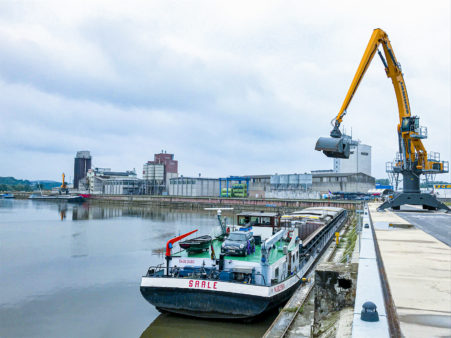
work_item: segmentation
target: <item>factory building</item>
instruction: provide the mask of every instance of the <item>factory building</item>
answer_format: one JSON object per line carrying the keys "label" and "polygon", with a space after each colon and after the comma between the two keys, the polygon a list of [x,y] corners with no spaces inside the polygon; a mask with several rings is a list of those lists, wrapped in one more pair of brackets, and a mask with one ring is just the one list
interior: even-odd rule
{"label": "factory building", "polygon": [[80,180],[85,178],[87,173],[90,168],[91,170],[91,163],[92,159],[89,151],[78,151],[75,158],[74,165],[74,181],[73,183],[74,189],[79,189],[79,184]]}
{"label": "factory building", "polygon": [[362,193],[366,193],[370,190],[375,188],[375,178],[364,173],[337,173],[332,171],[323,171],[312,171],[312,190],[324,194],[331,192]]}
{"label": "factory building", "polygon": [[157,163],[154,161],[149,161],[143,165],[143,178],[145,186],[144,193],[152,195],[161,195],[164,190],[166,186],[165,181],[165,168],[164,164]]}
{"label": "factory building", "polygon": [[87,176],[87,184],[89,193],[94,194],[123,194],[127,195],[134,194],[138,194],[142,193],[143,187],[143,181],[137,178],[136,172],[134,171],[117,172],[113,171],[109,168],[96,168],[88,170]]}
{"label": "factory building", "polygon": [[143,181],[135,177],[122,177],[120,178],[111,178],[104,180],[104,194],[127,195],[139,195],[142,188]]}
{"label": "factory building", "polygon": [[312,174],[304,173],[306,174],[300,174],[272,175],[270,182],[272,190],[305,190],[303,191],[311,190],[312,186]]}
{"label": "factory building", "polygon": [[269,190],[270,187],[271,175],[248,175],[250,176],[245,176],[249,178],[249,192],[248,190],[249,197],[256,198],[264,198],[267,190]]}
{"label": "factory building", "polygon": [[335,173],[363,173],[371,177],[371,146],[363,144],[359,142],[356,146],[351,146],[350,155],[348,159],[333,158],[333,165]]}
{"label": "factory building", "polygon": [[174,159],[174,154],[169,154],[162,150],[162,152],[158,154],[154,154],[154,160],[146,162],[143,166],[143,179],[145,182],[145,194],[154,194],[158,195],[162,194],[165,190],[167,191],[170,184],[170,179],[178,177],[178,161]]}
{"label": "factory building", "polygon": [[172,178],[169,181],[169,187],[168,191],[169,195],[176,196],[187,196],[194,197],[211,196],[211,197],[219,195],[219,180],[215,178],[189,177],[182,177]]}
{"label": "factory building", "polygon": [[222,190],[221,195],[226,197],[227,186],[229,189],[229,197],[234,197],[234,186],[238,183],[249,185],[246,189],[250,198],[282,198],[287,199],[294,198],[298,199],[305,198],[319,198],[319,193],[312,193],[312,175],[305,173],[306,174],[266,175],[258,175],[232,176],[220,179],[220,189]]}
{"label": "factory building", "polygon": [[269,198],[296,199],[316,199],[320,197],[319,193],[312,191],[312,174],[308,173],[302,174],[284,174],[280,175],[276,174],[271,176],[270,186],[270,190],[266,192],[266,197]]}
{"label": "factory building", "polygon": [[160,184],[164,184],[165,172],[165,168],[164,164],[157,163],[154,161],[149,161],[143,165],[143,179],[145,180],[154,181]]}
{"label": "factory building", "polygon": [[166,173],[178,173],[178,161],[174,159],[174,154],[167,154],[167,152],[162,150],[162,152],[154,155],[154,161],[157,163],[164,164]]}

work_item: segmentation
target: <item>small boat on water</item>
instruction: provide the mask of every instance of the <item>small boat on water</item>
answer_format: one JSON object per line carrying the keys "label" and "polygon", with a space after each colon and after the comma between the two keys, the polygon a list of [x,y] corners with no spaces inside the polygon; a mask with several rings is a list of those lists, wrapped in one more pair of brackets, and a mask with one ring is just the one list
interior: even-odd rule
{"label": "small boat on water", "polygon": [[10,193],[7,193],[0,195],[2,198],[7,199],[13,199],[16,197],[12,194]]}
{"label": "small boat on water", "polygon": [[[144,298],[160,311],[203,318],[253,319],[279,306],[288,300],[300,284],[303,278],[332,238],[334,234],[345,222],[347,218],[346,210],[338,208],[327,210],[328,217],[322,217],[326,211],[319,208],[304,209],[302,221],[307,220],[310,214],[311,219],[321,224],[302,240],[299,235],[304,224],[295,217],[293,222],[280,222],[280,215],[259,213],[239,214],[237,226],[227,226],[218,211],[219,226],[209,235],[180,241],[198,231],[194,230],[171,239],[166,244],[165,262],[157,266],[151,266],[142,278],[140,290]],[[175,248],[179,242],[179,249]]]}
{"label": "small boat on water", "polygon": [[76,203],[82,202],[85,200],[82,196],[74,195],[62,195],[64,194],[58,195],[49,195],[35,194],[31,194],[28,199],[35,200],[56,201],[63,201],[67,202]]}

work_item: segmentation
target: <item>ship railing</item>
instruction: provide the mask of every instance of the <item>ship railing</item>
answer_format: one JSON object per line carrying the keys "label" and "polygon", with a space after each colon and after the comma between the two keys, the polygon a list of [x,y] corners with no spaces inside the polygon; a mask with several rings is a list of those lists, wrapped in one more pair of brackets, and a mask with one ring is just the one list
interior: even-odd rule
{"label": "ship railing", "polygon": [[163,276],[165,271],[165,266],[164,268],[163,264],[160,264],[156,266],[150,266],[146,274],[146,277],[150,277]]}
{"label": "ship railing", "polygon": [[[260,285],[262,283],[256,283],[257,276],[261,277],[263,284],[261,285],[265,285],[265,277],[258,270],[253,273],[242,273],[239,279],[234,278],[234,274],[240,274],[235,268],[219,270],[215,267],[198,267],[188,266],[180,267],[174,266],[169,268],[169,274],[166,274],[166,268],[162,264],[149,267],[146,277],[182,278],[228,282],[242,284]],[[221,277],[221,273],[226,276],[228,276],[228,278]]]}

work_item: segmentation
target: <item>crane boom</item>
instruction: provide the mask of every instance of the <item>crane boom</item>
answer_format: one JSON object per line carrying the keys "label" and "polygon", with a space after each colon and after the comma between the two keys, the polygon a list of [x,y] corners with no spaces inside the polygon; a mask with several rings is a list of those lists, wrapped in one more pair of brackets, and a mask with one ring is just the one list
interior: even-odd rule
{"label": "crane boom", "polygon": [[[387,76],[391,78],[393,83],[397,99],[400,118],[400,124],[402,121],[402,117],[406,117],[410,116],[410,106],[404,81],[402,71],[399,64],[396,59],[387,34],[382,29],[375,29],[370,39],[353,80],[338,114],[335,120],[340,124],[353,97],[371,62],[377,51],[384,64]],[[380,44],[382,44],[385,56],[385,60],[378,49]]]}
{"label": "crane boom", "polygon": [[[419,126],[419,117],[411,115],[410,103],[401,67],[396,58],[388,36],[382,29],[375,29],[370,39],[340,110],[334,120],[333,128],[329,135],[333,138],[320,138],[317,142],[315,149],[324,151],[325,156],[339,158],[349,158],[351,146],[355,144],[350,137],[342,134],[339,128],[350,104],[376,52],[378,53],[384,65],[386,74],[392,81],[397,101],[399,118],[399,122],[397,126],[398,138],[399,156],[394,164],[394,172],[403,174],[403,191],[407,193],[420,194],[419,176],[424,173],[434,174],[448,172],[448,162],[440,161],[438,157],[428,158],[428,154],[422,142],[427,136],[427,128]],[[382,46],[383,54],[379,51],[378,46]]]}

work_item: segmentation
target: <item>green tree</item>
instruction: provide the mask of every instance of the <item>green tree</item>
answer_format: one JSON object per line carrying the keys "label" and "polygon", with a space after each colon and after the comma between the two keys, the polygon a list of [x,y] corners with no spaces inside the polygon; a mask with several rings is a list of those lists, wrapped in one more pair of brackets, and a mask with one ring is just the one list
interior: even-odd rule
{"label": "green tree", "polygon": [[389,179],[376,179],[376,184],[386,185],[390,185],[390,183]]}

